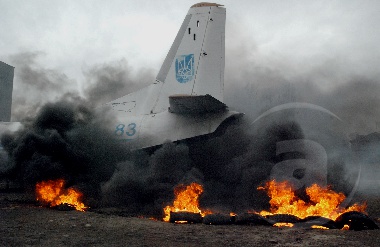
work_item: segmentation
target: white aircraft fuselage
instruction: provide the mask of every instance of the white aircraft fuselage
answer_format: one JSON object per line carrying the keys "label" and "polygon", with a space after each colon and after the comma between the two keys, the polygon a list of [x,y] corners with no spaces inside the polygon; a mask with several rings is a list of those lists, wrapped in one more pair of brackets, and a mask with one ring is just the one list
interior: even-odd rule
{"label": "white aircraft fuselage", "polygon": [[232,118],[239,118],[243,114],[229,110],[223,102],[225,51],[225,28],[226,10],[218,4],[208,3],[200,3],[192,6],[188,12],[158,74],[154,83],[147,87],[108,103],[107,106],[111,106],[117,117],[112,127],[116,138],[121,142],[129,143],[134,149],[145,148],[160,145],[169,141],[177,141],[214,133],[220,125]]}

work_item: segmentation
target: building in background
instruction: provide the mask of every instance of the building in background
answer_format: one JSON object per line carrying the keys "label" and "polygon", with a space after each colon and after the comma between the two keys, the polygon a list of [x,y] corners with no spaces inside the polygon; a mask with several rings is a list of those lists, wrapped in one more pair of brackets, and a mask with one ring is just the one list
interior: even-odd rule
{"label": "building in background", "polygon": [[0,61],[0,121],[3,122],[9,122],[11,119],[12,96],[13,86],[14,71],[14,67]]}

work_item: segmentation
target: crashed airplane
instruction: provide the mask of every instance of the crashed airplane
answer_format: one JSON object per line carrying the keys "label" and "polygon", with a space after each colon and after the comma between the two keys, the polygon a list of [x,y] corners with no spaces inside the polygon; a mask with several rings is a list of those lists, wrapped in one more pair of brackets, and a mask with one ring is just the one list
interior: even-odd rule
{"label": "crashed airplane", "polygon": [[[225,49],[225,29],[226,9],[221,5],[213,3],[199,3],[192,6],[186,16],[154,82],[149,86],[108,103],[102,107],[111,108],[117,119],[110,127],[118,141],[129,144],[132,149],[143,149],[158,146],[166,142],[174,142],[212,134],[224,129],[232,120],[242,117],[242,113],[230,111],[223,101]],[[8,130],[12,132],[20,128],[21,124],[17,122],[9,122],[12,98],[13,79],[14,67],[4,64],[0,64],[3,77],[1,81],[2,93],[7,95],[0,95],[3,102],[0,112],[3,117],[0,124],[0,135]]]}
{"label": "crashed airplane", "polygon": [[168,141],[172,142],[211,134],[224,127],[234,119],[239,118],[244,114],[229,110],[223,102],[224,73],[225,59],[225,29],[226,9],[221,5],[213,3],[199,3],[192,6],[188,12],[153,84],[145,88],[122,97],[106,104],[117,114],[117,120],[112,126],[115,136],[119,141],[129,143],[134,149],[147,148],[160,145]]}

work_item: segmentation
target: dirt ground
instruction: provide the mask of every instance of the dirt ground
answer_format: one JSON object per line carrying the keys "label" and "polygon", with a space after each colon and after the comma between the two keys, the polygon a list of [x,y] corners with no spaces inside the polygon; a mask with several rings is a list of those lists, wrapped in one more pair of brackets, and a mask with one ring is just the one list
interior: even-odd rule
{"label": "dirt ground", "polygon": [[[142,218],[132,217],[125,217],[109,214],[92,212],[62,211],[37,206],[29,200],[23,199],[19,195],[2,193],[0,197],[0,246],[198,246],[326,246],[380,246],[380,230],[355,231],[282,228],[263,226],[246,226],[236,225],[218,226],[199,224],[174,224]],[[374,218],[379,217],[379,199],[369,201]]]}

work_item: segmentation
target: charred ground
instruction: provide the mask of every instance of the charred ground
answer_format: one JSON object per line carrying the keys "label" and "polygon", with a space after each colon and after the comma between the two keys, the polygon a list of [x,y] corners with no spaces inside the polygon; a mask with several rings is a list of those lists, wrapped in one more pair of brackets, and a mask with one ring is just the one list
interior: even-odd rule
{"label": "charred ground", "polygon": [[[197,224],[180,225],[151,220],[146,218],[128,217],[118,216],[124,212],[120,209],[110,208],[94,212],[61,211],[40,207],[31,202],[31,198],[24,194],[0,193],[0,214],[1,218],[0,231],[0,246],[81,246],[85,245],[98,246],[173,246],[177,245],[184,246],[198,246],[202,245],[213,246],[266,246],[270,245],[285,246],[377,246],[380,239],[380,230],[361,231],[326,230],[290,228],[278,228],[267,226],[242,226],[238,225],[220,226]],[[366,198],[371,206],[368,212],[374,216],[380,217],[380,200],[375,198]]]}

